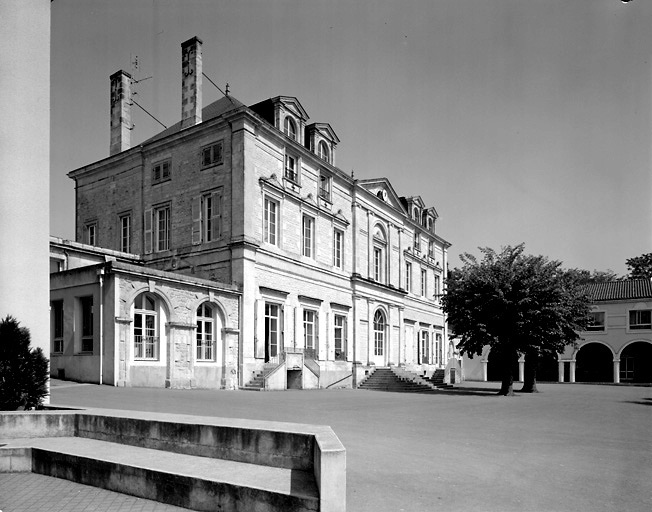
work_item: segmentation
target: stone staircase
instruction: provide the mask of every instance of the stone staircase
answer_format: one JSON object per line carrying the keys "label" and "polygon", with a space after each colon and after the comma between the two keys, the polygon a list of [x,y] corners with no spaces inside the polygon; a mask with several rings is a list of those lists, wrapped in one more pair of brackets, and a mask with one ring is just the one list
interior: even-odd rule
{"label": "stone staircase", "polygon": [[396,392],[427,393],[437,393],[439,388],[430,382],[413,373],[407,371],[396,367],[379,367],[359,385],[359,389]]}
{"label": "stone staircase", "polygon": [[256,391],[260,391],[264,390],[264,379],[266,375],[279,366],[279,362],[269,362],[264,364],[263,370],[256,372],[251,380],[244,385],[241,389],[243,390]]}
{"label": "stone staircase", "polygon": [[427,380],[436,387],[440,389],[453,389],[454,386],[450,384],[444,383],[445,374],[445,370],[441,369],[436,369],[432,376],[424,380]]}

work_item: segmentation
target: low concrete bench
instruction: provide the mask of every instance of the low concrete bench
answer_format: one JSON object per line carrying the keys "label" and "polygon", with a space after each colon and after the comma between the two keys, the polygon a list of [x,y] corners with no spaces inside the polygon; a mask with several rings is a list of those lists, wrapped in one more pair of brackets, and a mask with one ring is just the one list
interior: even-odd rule
{"label": "low concrete bench", "polygon": [[346,498],[346,467],[344,447],[329,427],[260,421],[104,410],[56,411],[14,412],[0,414],[0,447],[0,471],[31,471],[197,510],[269,511],[344,511]]}

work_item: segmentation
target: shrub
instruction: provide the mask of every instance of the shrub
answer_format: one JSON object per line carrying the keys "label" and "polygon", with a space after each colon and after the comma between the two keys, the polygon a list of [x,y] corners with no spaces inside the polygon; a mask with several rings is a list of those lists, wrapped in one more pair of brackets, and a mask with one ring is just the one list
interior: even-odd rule
{"label": "shrub", "polygon": [[18,321],[10,315],[0,321],[0,410],[32,409],[39,407],[48,393],[47,384],[49,377],[49,361],[43,354],[41,348],[30,349],[30,331],[25,327],[21,327]]}

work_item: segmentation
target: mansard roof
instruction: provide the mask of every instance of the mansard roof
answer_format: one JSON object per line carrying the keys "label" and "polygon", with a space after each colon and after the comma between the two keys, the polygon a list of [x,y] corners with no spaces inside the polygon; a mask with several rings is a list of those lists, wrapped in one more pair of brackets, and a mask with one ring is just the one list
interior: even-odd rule
{"label": "mansard roof", "polygon": [[267,99],[252,105],[249,108],[258,114],[264,119],[273,125],[275,124],[274,119],[274,105],[278,103],[282,104],[285,109],[292,112],[304,121],[310,118],[307,112],[296,97],[288,96],[278,96],[276,97]]}
{"label": "mansard roof", "polygon": [[[232,96],[225,96],[213,102],[202,109],[202,123],[214,118],[216,118],[245,105],[241,102]],[[181,131],[181,120],[166,129],[143,142],[145,144],[156,141],[178,132]]]}
{"label": "mansard roof", "polygon": [[598,283],[591,283],[586,286],[587,292],[594,302],[622,300],[629,300],[652,299],[652,280],[648,279],[638,279],[634,280],[614,281]]}

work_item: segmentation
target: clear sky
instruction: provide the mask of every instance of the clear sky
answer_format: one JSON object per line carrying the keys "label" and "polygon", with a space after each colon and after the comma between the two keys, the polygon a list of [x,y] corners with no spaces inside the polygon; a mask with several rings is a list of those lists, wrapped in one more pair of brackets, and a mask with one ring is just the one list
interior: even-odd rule
{"label": "clear sky", "polygon": [[[136,101],[167,126],[181,119],[181,43],[195,35],[203,39],[203,71],[222,88],[228,81],[232,95],[248,105],[278,95],[297,96],[313,122],[329,122],[338,135],[337,166],[358,178],[387,177],[400,196],[419,195],[440,213],[436,232],[450,242],[451,266],[459,265],[458,254],[525,242],[527,253],[547,255],[569,267],[626,272],[625,259],[652,251],[652,0],[637,0],[624,4],[617,0],[242,0],[238,2],[214,0],[56,0],[52,3],[51,234],[74,240],[74,182],[65,176],[69,171],[109,156],[109,75],[122,68],[130,73],[132,56],[138,56],[137,78],[153,77],[136,85]],[[134,107],[134,146],[163,128]],[[220,97],[220,93],[204,80],[204,106]]]}

